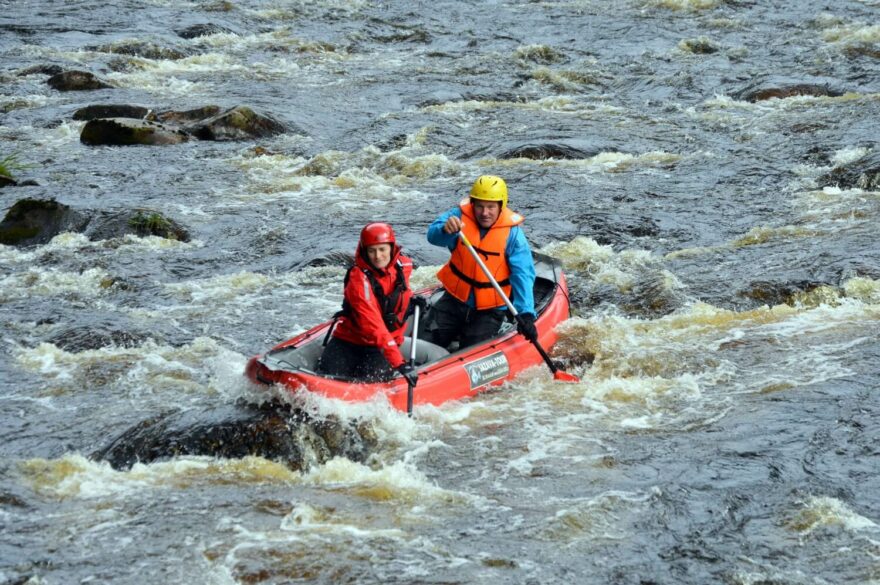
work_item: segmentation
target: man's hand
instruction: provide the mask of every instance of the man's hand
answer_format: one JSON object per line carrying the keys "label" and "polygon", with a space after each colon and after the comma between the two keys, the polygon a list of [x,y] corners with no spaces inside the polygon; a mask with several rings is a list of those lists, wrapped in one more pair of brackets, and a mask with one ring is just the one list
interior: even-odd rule
{"label": "man's hand", "polygon": [[398,372],[407,380],[408,384],[414,387],[416,386],[418,379],[418,375],[415,368],[409,364],[405,363],[397,368]]}
{"label": "man's hand", "polygon": [[416,295],[413,295],[408,308],[410,313],[414,313],[414,309],[418,307],[422,317],[426,312],[428,305],[427,299],[424,297]]}
{"label": "man's hand", "polygon": [[453,234],[457,233],[461,230],[462,226],[462,222],[460,218],[453,215],[448,218],[444,225],[443,229],[445,233],[449,234]]}
{"label": "man's hand", "polygon": [[517,315],[517,331],[533,343],[537,341],[538,337],[538,333],[535,324],[535,316],[530,313],[522,313]]}

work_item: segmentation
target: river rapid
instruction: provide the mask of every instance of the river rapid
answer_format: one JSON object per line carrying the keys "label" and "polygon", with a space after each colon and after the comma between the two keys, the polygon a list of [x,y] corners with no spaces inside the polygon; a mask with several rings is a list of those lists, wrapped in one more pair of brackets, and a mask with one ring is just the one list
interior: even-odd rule
{"label": "river rapid", "polygon": [[[76,209],[158,209],[190,229],[191,242],[132,236],[95,241],[68,232],[37,248],[0,247],[0,584],[100,583],[773,584],[880,584],[880,244],[880,192],[816,184],[821,174],[875,150],[880,124],[880,3],[875,0],[611,0],[452,2],[377,2],[353,0],[42,0],[0,3],[0,152],[32,166],[16,173],[39,185],[0,188],[0,212],[24,197],[53,198]],[[338,458],[297,471],[265,458],[176,457],[119,471],[87,457],[127,428],[171,409],[194,410],[262,397],[241,375],[248,358],[328,317],[340,305],[343,266],[322,260],[353,251],[360,227],[372,220],[390,221],[415,262],[414,285],[428,286],[448,254],[424,240],[428,223],[463,197],[476,175],[503,175],[533,247],[563,261],[574,304],[554,352],[582,382],[555,383],[542,366],[471,400],[417,409],[412,420],[380,403],[349,405],[296,397],[312,415],[369,424],[379,443],[365,463]],[[73,111],[90,104],[135,104],[163,110],[244,104],[284,122],[290,131],[269,139],[143,147],[94,147],[81,144]],[[59,93],[28,68],[50,64],[94,72],[114,89]],[[754,83],[826,83],[840,94],[751,101],[736,97]],[[113,53],[112,46],[134,40],[181,51],[182,59],[154,59]],[[546,158],[509,155],[526,146],[566,146],[581,156]],[[185,40],[176,32],[199,23],[224,27],[217,33]]]}

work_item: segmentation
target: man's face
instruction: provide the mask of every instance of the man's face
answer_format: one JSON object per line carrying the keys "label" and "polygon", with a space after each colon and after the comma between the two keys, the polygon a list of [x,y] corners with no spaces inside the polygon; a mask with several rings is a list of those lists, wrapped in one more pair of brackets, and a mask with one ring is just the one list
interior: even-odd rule
{"label": "man's face", "polygon": [[497,201],[487,201],[472,199],[474,213],[478,223],[483,228],[490,228],[496,221],[500,215],[501,207],[501,203]]}
{"label": "man's face", "polygon": [[385,269],[390,262],[391,256],[391,244],[376,244],[368,246],[366,250],[370,262],[376,269]]}

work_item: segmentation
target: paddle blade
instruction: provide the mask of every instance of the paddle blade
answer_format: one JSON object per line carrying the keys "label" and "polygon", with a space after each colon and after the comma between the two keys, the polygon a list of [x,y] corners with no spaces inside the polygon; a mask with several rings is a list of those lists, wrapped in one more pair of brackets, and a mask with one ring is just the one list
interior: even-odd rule
{"label": "paddle blade", "polygon": [[572,383],[577,383],[581,381],[577,376],[568,373],[561,370],[557,369],[553,374],[555,380]]}

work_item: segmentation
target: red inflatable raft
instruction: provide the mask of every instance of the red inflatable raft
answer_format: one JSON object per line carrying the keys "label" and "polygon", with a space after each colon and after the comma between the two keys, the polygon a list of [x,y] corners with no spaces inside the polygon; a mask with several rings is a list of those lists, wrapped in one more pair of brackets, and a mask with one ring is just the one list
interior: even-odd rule
{"label": "red inflatable raft", "polygon": [[[477,345],[449,351],[418,339],[416,361],[419,377],[413,396],[413,404],[439,404],[468,397],[513,378],[527,368],[543,364],[542,357],[533,344],[516,332],[514,323],[507,323],[497,337]],[[255,383],[283,385],[292,391],[302,389],[328,397],[349,401],[366,401],[383,394],[394,408],[406,411],[408,386],[405,379],[398,376],[388,382],[356,383],[342,378],[315,374],[315,368],[322,351],[324,339],[333,321],[328,321],[276,346],[265,354],[249,359],[245,373]],[[534,290],[535,304],[538,315],[536,322],[540,344],[547,349],[557,341],[555,326],[570,316],[567,285],[559,263],[548,256],[535,253],[536,280]],[[437,300],[444,291],[440,288],[417,291],[431,303]],[[402,353],[407,359],[410,355],[410,337],[402,345]]]}

